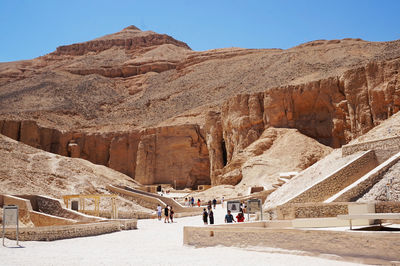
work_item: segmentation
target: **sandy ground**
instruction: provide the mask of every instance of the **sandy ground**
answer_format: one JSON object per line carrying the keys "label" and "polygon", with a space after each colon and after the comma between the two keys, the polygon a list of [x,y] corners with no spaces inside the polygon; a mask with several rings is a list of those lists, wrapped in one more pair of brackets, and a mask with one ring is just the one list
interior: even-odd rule
{"label": "sandy ground", "polygon": [[[200,216],[176,219],[173,224],[166,224],[162,221],[155,220],[140,220],[138,224],[139,230],[125,231],[93,237],[79,238],[49,242],[20,242],[22,248],[15,248],[15,241],[6,240],[7,247],[0,246],[0,265],[238,265],[280,265],[332,265],[358,265],[334,259],[338,257],[328,255],[319,257],[305,256],[303,252],[272,249],[261,247],[251,247],[245,248],[223,247],[196,248],[189,246],[183,246],[183,225],[204,226]],[[218,205],[215,214],[216,223],[222,223],[225,211]]]}

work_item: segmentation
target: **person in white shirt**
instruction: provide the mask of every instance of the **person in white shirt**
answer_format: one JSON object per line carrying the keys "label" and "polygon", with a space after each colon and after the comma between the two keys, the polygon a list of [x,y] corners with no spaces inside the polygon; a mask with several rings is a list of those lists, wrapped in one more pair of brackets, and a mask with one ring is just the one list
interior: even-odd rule
{"label": "person in white shirt", "polygon": [[158,220],[161,220],[162,207],[158,204],[157,209]]}

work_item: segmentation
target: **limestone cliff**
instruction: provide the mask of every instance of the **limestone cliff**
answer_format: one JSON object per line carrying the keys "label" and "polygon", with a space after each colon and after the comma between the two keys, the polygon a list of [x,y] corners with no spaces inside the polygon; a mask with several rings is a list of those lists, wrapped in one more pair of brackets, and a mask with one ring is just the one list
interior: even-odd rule
{"label": "limestone cliff", "polygon": [[[298,85],[285,86],[269,89],[262,93],[248,94],[240,94],[228,100],[223,104],[221,113],[208,113],[206,124],[208,146],[210,151],[211,175],[214,179],[218,176],[226,164],[230,169],[234,163],[238,164],[235,160],[244,149],[259,138],[266,128],[272,127],[285,128],[296,128],[302,133],[317,140],[326,145],[336,148],[367,132],[372,128],[398,111],[400,107],[400,73],[400,60],[396,59],[388,62],[372,62],[365,66],[347,71],[339,76]],[[236,184],[241,180],[241,174],[237,173],[226,180],[221,183]]]}

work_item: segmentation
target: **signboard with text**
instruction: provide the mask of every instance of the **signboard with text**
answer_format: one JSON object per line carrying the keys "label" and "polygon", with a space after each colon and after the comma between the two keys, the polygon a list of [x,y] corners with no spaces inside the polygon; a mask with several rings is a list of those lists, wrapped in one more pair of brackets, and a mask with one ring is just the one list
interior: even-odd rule
{"label": "signboard with text", "polygon": [[241,212],[240,211],[240,206],[241,202],[239,201],[228,201],[227,204],[227,210],[229,210],[233,213]]}
{"label": "signboard with text", "polygon": [[252,214],[257,213],[255,212],[260,212],[261,210],[261,200],[257,199],[250,199],[252,200],[248,200],[247,205],[247,211]]}
{"label": "signboard with text", "polygon": [[3,246],[5,246],[4,241],[5,236],[5,232],[6,226],[10,226],[15,225],[16,227],[16,234],[17,246],[18,244],[19,231],[18,214],[18,206],[10,205],[3,207],[3,218],[2,222],[3,226]]}

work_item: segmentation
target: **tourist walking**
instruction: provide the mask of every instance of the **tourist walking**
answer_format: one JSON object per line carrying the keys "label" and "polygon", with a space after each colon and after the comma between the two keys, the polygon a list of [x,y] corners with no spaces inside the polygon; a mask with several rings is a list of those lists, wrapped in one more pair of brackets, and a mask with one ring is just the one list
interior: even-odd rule
{"label": "tourist walking", "polygon": [[161,220],[162,208],[160,205],[161,204],[158,204],[157,209],[158,220]]}
{"label": "tourist walking", "polygon": [[165,218],[164,219],[164,223],[169,222],[167,223],[171,222],[169,220],[169,209],[168,207],[170,206],[166,205],[166,207],[164,209],[164,214]]}
{"label": "tourist walking", "polygon": [[208,223],[208,214],[205,208],[203,210],[203,221],[206,226]]}
{"label": "tourist walking", "polygon": [[214,210],[216,208],[217,200],[214,198],[212,202],[213,204]]}
{"label": "tourist walking", "polygon": [[208,201],[207,208],[208,211],[210,211],[212,207],[212,205],[211,201],[212,200]]}
{"label": "tourist walking", "polygon": [[209,222],[210,224],[214,224],[214,215],[212,210],[211,208],[208,214],[209,218]]}
{"label": "tourist walking", "polygon": [[225,223],[229,223],[236,222],[234,219],[233,215],[232,215],[230,210],[228,210],[226,215],[225,216]]}
{"label": "tourist walking", "polygon": [[239,212],[237,216],[236,215],[237,222],[244,222],[245,218],[243,214],[243,212]]}
{"label": "tourist walking", "polygon": [[173,222],[174,212],[172,208],[172,207],[171,205],[170,209],[169,213],[170,211],[170,218],[172,224]]}
{"label": "tourist walking", "polygon": [[221,206],[224,207],[224,197],[222,197],[221,200]]}
{"label": "tourist walking", "polygon": [[198,199],[197,204],[199,208],[201,204],[201,203],[200,199]]}
{"label": "tourist walking", "polygon": [[192,197],[191,200],[191,206],[194,207],[194,197]]}

